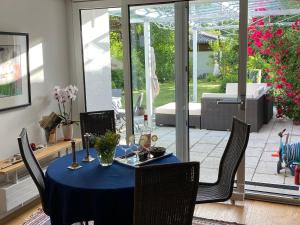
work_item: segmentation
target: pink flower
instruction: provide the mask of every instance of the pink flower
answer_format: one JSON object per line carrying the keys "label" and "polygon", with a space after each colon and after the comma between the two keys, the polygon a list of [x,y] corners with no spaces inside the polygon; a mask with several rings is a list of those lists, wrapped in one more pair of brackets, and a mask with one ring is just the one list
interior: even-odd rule
{"label": "pink flower", "polygon": [[276,84],[275,87],[275,89],[282,89],[283,85],[282,87],[282,84]]}
{"label": "pink flower", "polygon": [[268,29],[263,36],[263,39],[266,41],[272,38],[273,36],[273,35]]}
{"label": "pink flower", "polygon": [[262,41],[256,40],[254,43],[254,45],[258,48],[260,48],[264,45],[260,42]]}
{"label": "pink flower", "polygon": [[281,37],[283,34],[283,29],[279,28],[278,28],[275,33],[277,35],[275,36]]}
{"label": "pink flower", "polygon": [[254,51],[252,47],[248,47],[248,54],[249,56],[253,56],[254,55]]}

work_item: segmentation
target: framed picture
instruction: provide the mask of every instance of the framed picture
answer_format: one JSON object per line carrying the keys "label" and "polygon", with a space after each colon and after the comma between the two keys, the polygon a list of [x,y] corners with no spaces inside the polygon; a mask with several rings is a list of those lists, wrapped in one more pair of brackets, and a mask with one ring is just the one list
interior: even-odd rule
{"label": "framed picture", "polygon": [[0,111],[21,107],[27,106],[31,104],[30,87],[29,55],[29,41],[28,34],[22,33],[0,32]]}

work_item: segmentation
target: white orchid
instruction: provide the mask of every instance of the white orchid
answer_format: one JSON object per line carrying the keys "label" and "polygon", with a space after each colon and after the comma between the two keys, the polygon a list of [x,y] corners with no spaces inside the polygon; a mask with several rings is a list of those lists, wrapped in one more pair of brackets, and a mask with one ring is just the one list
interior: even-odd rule
{"label": "white orchid", "polygon": [[[78,89],[75,85],[70,85],[63,88],[58,87],[60,86],[55,86],[53,90],[53,94],[54,98],[58,103],[59,110],[60,112],[60,116],[63,120],[63,123],[66,124],[72,123],[72,102],[76,100]],[[66,110],[66,105],[69,101],[69,114]]]}

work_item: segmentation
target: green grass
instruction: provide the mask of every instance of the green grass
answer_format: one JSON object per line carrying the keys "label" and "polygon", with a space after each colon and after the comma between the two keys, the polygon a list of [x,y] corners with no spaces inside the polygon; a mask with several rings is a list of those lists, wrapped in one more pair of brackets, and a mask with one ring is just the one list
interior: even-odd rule
{"label": "green grass", "polygon": [[[154,107],[157,107],[171,102],[175,102],[175,84],[174,82],[172,83],[164,83],[160,84],[160,91],[159,95],[155,98],[154,103]],[[220,87],[221,83],[217,81],[215,82],[209,82],[201,80],[198,80],[198,101],[199,103],[203,92],[204,94],[205,92],[210,93],[215,93],[220,92]],[[142,105],[146,106],[146,97],[145,90],[141,91],[134,91],[134,104],[135,102],[138,94],[142,92],[144,93],[144,96]],[[192,89],[192,83],[189,84],[190,100],[191,100],[193,90]]]}

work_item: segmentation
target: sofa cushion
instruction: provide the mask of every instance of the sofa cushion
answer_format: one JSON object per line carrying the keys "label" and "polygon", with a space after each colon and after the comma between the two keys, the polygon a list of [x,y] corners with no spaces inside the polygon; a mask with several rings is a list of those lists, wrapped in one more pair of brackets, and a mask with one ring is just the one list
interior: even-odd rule
{"label": "sofa cushion", "polygon": [[[265,83],[247,83],[247,93],[246,91],[247,98],[256,98],[261,95],[264,91],[267,91],[267,84]],[[237,95],[238,89],[238,84],[236,83],[227,83],[226,86],[226,94],[235,95]]]}

